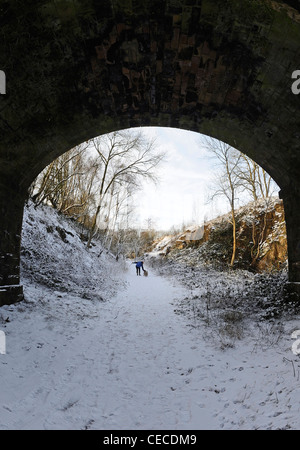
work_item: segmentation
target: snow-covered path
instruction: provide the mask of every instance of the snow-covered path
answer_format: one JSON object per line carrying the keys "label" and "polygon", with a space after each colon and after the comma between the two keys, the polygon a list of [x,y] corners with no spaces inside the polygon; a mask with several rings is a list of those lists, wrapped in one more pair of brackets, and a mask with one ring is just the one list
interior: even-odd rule
{"label": "snow-covered path", "polygon": [[[2,428],[25,429],[35,428],[66,429],[96,428],[105,429],[157,429],[168,428],[181,429],[197,425],[191,421],[197,405],[194,401],[195,388],[189,385],[195,362],[201,368],[201,356],[188,331],[184,329],[184,322],[175,314],[170,299],[183,294],[178,287],[172,286],[169,281],[152,274],[148,278],[136,276],[132,265],[126,277],[127,288],[109,303],[93,305],[87,302],[80,306],[65,295],[63,304],[52,296],[51,303],[44,304],[45,314],[39,309],[38,317],[25,317],[25,322],[17,332],[23,335],[22,348],[11,348],[12,344],[19,345],[17,336],[10,338],[11,333],[7,332],[8,343],[14,339],[6,356],[7,361],[6,383],[2,385],[0,418]],[[15,388],[16,380],[12,379],[12,374],[20,378],[19,389],[13,394],[10,389]],[[36,328],[34,336],[40,336],[39,342],[31,342],[32,325]],[[36,311],[27,311],[35,316]],[[78,318],[74,318],[77,309]],[[209,425],[202,422],[202,426]]]}
{"label": "snow-covered path", "polygon": [[34,297],[37,301],[1,308],[2,317],[9,316],[5,331],[7,338],[7,355],[0,355],[1,388],[0,407],[0,429],[79,429],[128,430],[149,429],[153,430],[273,428],[282,427],[298,427],[300,393],[290,365],[283,363],[283,356],[287,354],[274,347],[265,355],[249,352],[249,346],[223,351],[202,340],[201,329],[190,328],[184,317],[175,314],[173,302],[187,294],[176,282],[151,273],[148,278],[136,276],[133,265],[125,275],[127,288],[106,303],[94,302],[33,286],[27,289],[27,297]]}

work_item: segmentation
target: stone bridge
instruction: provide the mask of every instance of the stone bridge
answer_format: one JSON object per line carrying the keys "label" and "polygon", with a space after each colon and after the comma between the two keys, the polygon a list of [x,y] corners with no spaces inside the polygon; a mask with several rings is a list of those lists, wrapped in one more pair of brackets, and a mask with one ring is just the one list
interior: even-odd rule
{"label": "stone bridge", "polygon": [[5,76],[0,99],[0,305],[22,299],[19,269],[23,207],[30,184],[43,168],[60,155],[76,145],[98,135],[130,127],[153,126],[175,127],[205,134],[226,142],[249,156],[263,167],[280,186],[285,209],[288,238],[289,280],[296,286],[300,279],[300,99],[292,85],[298,81],[292,78],[293,71],[300,70],[300,0],[281,1],[264,0],[56,0],[0,0],[0,69]]}

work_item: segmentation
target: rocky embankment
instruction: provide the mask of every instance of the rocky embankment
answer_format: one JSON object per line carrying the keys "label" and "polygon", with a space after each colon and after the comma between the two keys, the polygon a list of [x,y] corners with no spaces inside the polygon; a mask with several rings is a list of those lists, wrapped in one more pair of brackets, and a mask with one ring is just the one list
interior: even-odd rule
{"label": "rocky embankment", "polygon": [[[250,203],[236,211],[236,226],[237,246],[234,267],[259,272],[271,272],[286,268],[287,262],[287,245],[283,201],[277,198]],[[170,260],[183,260],[189,265],[206,264],[218,267],[229,266],[232,253],[232,231],[231,214],[229,213],[212,220],[201,226],[194,226],[177,235],[163,237],[156,241],[151,250],[152,254],[157,254]]]}

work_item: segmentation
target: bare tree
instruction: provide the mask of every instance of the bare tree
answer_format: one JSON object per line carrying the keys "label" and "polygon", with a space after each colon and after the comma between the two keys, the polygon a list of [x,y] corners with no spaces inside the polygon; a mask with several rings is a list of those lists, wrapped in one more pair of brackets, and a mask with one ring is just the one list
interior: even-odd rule
{"label": "bare tree", "polygon": [[133,213],[132,201],[133,197],[132,187],[130,186],[121,186],[121,188],[117,190],[115,194],[114,193],[113,205],[110,205],[108,221],[105,235],[105,239],[104,244],[106,248],[111,249],[113,244],[114,239],[116,242],[116,254],[120,253],[119,249],[120,249],[123,237],[126,237],[126,233],[120,233],[120,230],[128,228],[131,221],[130,217]]}
{"label": "bare tree", "polygon": [[127,228],[129,227],[129,217],[132,211],[132,201],[134,190],[139,188],[139,184],[143,178],[149,179],[155,182],[157,178],[155,170],[164,157],[164,153],[157,150],[154,139],[147,139],[141,131],[126,130],[113,133],[95,138],[70,150],[55,160],[40,174],[32,185],[30,191],[33,200],[38,204],[45,202],[51,205],[61,212],[75,218],[88,230],[87,245],[90,246],[93,235],[97,232],[103,237],[103,243],[110,248],[114,237],[114,231],[125,227],[120,222],[125,219]]}
{"label": "bare tree", "polygon": [[155,170],[164,157],[164,153],[157,151],[154,140],[148,140],[141,131],[124,130],[101,136],[91,140],[91,144],[96,151],[101,171],[98,176],[99,180],[97,191],[97,206],[93,218],[89,234],[88,245],[89,247],[100,217],[101,218],[103,210],[107,205],[107,199],[109,194],[125,185],[138,188],[140,180],[146,178],[156,181]]}
{"label": "bare tree", "polygon": [[262,225],[257,228],[256,221],[254,217],[252,228],[252,244],[251,253],[252,259],[251,266],[255,265],[260,253],[260,249],[265,237],[267,214],[270,202],[270,197],[275,187],[275,183],[267,172],[254,161],[242,153],[223,142],[210,138],[205,138],[205,147],[214,157],[219,164],[221,170],[217,177],[213,188],[214,190],[211,199],[220,195],[225,197],[228,201],[230,205],[231,217],[231,221],[233,228],[233,247],[231,261],[230,265],[233,266],[235,258],[237,238],[236,235],[236,222],[235,205],[238,193],[248,193],[250,197],[254,202],[256,211],[259,198],[265,200],[265,210]]}
{"label": "bare tree", "polygon": [[265,199],[270,197],[272,193],[274,187],[274,182],[269,174],[261,167],[257,163],[247,156],[245,154],[241,153],[240,163],[237,168],[237,174],[239,178],[240,182],[241,188],[246,191],[250,194],[255,203],[260,197]]}
{"label": "bare tree", "polygon": [[86,157],[85,152],[87,148],[87,144],[82,144],[67,152],[55,160],[42,171],[33,184],[32,189],[32,199],[38,204],[45,202],[49,203],[59,211],[69,215],[79,216],[84,215],[85,208],[90,200],[91,190],[93,182],[96,172],[91,159]]}
{"label": "bare tree", "polygon": [[240,181],[241,189],[249,192],[254,202],[255,210],[258,211],[258,201],[263,199],[264,205],[264,212],[262,220],[257,225],[257,221],[254,216],[252,224],[252,241],[251,254],[252,260],[250,266],[253,267],[256,263],[258,258],[259,258],[261,246],[265,239],[267,223],[267,215],[270,205],[270,198],[273,193],[276,186],[275,182],[267,172],[254,161],[245,155],[241,153],[241,163],[238,167],[237,173]]}
{"label": "bare tree", "polygon": [[216,177],[214,192],[211,199],[213,199],[218,196],[222,196],[226,198],[230,206],[232,230],[233,245],[232,246],[232,253],[230,265],[232,267],[234,263],[236,254],[236,216],[235,211],[237,195],[240,187],[240,180],[237,174],[237,168],[241,160],[241,153],[224,142],[207,137],[205,140],[205,147],[217,160],[221,169],[220,173]]}

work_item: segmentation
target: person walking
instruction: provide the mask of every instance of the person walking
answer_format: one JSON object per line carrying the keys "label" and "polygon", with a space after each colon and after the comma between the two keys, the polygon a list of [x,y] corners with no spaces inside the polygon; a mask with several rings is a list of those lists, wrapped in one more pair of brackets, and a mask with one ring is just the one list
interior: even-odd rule
{"label": "person walking", "polygon": [[135,260],[134,264],[136,264],[136,272],[137,276],[140,276],[141,274],[141,267],[143,271],[145,270],[143,266],[143,261],[140,261],[136,262]]}

